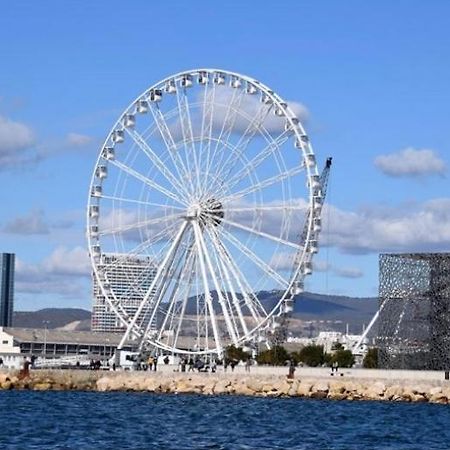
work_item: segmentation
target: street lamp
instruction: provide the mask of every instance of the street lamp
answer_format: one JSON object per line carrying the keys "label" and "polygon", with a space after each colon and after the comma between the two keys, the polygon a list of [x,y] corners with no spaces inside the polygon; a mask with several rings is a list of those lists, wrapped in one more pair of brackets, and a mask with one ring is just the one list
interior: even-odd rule
{"label": "street lamp", "polygon": [[49,321],[43,321],[44,327],[44,344],[43,353],[44,359],[46,356],[47,338],[47,332]]}

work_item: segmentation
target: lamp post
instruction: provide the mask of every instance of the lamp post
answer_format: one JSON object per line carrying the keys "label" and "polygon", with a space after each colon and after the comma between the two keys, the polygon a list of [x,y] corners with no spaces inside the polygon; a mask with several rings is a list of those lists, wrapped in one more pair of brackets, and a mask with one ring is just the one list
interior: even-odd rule
{"label": "lamp post", "polygon": [[46,356],[47,338],[47,332],[49,321],[43,321],[44,327],[44,344],[43,353],[44,359]]}

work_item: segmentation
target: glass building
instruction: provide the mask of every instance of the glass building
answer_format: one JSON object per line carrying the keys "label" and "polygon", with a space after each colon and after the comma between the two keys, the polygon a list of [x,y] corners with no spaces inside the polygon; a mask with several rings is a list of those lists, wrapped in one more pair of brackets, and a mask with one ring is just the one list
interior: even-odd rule
{"label": "glass building", "polygon": [[0,272],[1,276],[0,285],[0,326],[7,327],[11,327],[12,323],[14,299],[14,279],[15,255],[10,253],[0,253]]}

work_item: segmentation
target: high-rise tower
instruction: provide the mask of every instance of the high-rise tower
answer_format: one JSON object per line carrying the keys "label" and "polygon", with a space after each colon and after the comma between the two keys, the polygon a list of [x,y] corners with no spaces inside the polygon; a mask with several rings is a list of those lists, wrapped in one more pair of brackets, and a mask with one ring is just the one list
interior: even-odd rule
{"label": "high-rise tower", "polygon": [[7,327],[12,326],[12,322],[14,303],[14,289],[15,255],[10,253],[1,253],[0,256],[0,326]]}

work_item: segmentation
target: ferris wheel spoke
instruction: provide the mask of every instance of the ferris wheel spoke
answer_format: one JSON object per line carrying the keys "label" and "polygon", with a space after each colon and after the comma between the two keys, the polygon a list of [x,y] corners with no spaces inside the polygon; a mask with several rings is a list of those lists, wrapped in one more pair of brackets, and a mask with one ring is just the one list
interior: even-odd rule
{"label": "ferris wheel spoke", "polygon": [[169,330],[172,329],[173,320],[175,315],[175,311],[180,298],[177,295],[183,280],[184,280],[190,275],[188,270],[191,270],[191,263],[193,256],[193,245],[191,244],[190,248],[186,251],[186,255],[184,259],[184,264],[181,264],[181,257],[180,260],[180,267],[178,276],[176,277],[174,285],[170,296],[169,297],[169,306],[166,312],[163,323],[160,329],[158,336],[158,340],[161,340],[164,329],[165,331],[170,316],[170,325]]}
{"label": "ferris wheel spoke", "polygon": [[224,176],[228,173],[232,172],[233,168],[237,162],[242,156],[249,144],[256,134],[261,128],[268,115],[272,108],[272,104],[268,106],[261,106],[256,115],[247,127],[243,134],[236,145],[234,155],[232,154],[226,159],[224,163],[219,166],[220,170],[216,175],[225,180]]}
{"label": "ferris wheel spoke", "polygon": [[236,207],[226,206],[225,205],[223,209],[209,210],[207,211],[211,213],[218,212],[224,212],[225,214],[231,212],[249,212],[272,211],[297,211],[306,210],[308,206],[302,206],[298,204],[292,204],[286,203],[281,205],[277,204],[272,205],[270,204],[255,204],[254,206]]}
{"label": "ferris wheel spoke", "polygon": [[[157,284],[163,276],[167,274],[169,262],[173,261],[173,259],[180,243],[187,226],[187,221],[184,221],[177,234],[168,252],[158,268],[154,278],[144,298],[141,302],[134,316],[130,322],[124,335],[121,340],[118,348],[122,349],[131,331],[134,327],[139,316],[146,305],[151,295]],[[153,304],[157,303],[159,299],[153,299]],[[156,310],[155,306],[153,310]]]}
{"label": "ferris wheel spoke", "polygon": [[219,245],[220,245],[228,262],[228,266],[244,298],[244,302],[251,313],[256,323],[260,323],[268,314],[263,306],[257,297],[242,271],[231,256],[230,252],[224,242],[220,241]]}
{"label": "ferris wheel spoke", "polygon": [[[205,174],[208,174],[209,163],[211,156],[211,151],[213,127],[214,110],[216,90],[216,85],[214,82],[212,89],[208,89],[208,85],[206,84],[203,104],[203,108],[201,132],[201,140],[200,155],[202,157],[206,146],[206,155],[204,158],[206,170],[204,170]],[[207,176],[204,176],[203,180],[200,180],[202,192],[206,192],[208,181]],[[199,168],[199,176],[201,176],[202,166],[200,161]]]}
{"label": "ferris wheel spoke", "polygon": [[212,302],[212,299],[209,287],[208,280],[205,263],[205,255],[203,251],[203,247],[201,241],[201,232],[197,223],[193,222],[193,226],[197,249],[198,257],[203,284],[204,290],[204,298],[207,306],[207,310],[209,310],[210,320],[213,331],[214,338],[217,348],[222,348],[218,330],[217,322]]}
{"label": "ferris wheel spoke", "polygon": [[[228,224],[231,226],[266,239],[271,240],[274,242],[297,249],[301,248],[301,246],[292,242],[286,240],[279,237],[274,236],[268,233],[254,229],[245,225],[241,224],[225,218],[221,218],[221,222]],[[224,229],[221,230],[224,231]]]}
{"label": "ferris wheel spoke", "polygon": [[266,188],[276,183],[278,183],[288,178],[290,178],[300,173],[304,170],[302,166],[297,166],[289,170],[279,173],[274,176],[261,181],[242,190],[221,199],[222,202],[239,199],[249,194]]}
{"label": "ferris wheel spoke", "polygon": [[271,267],[260,258],[251,250],[245,245],[237,239],[231,233],[224,229],[222,231],[226,239],[231,243],[253,263],[259,267],[263,272],[277,282],[281,287],[286,288],[289,286],[289,282],[280,275]]}
{"label": "ferris wheel spoke", "polygon": [[220,267],[225,279],[232,298],[232,302],[234,307],[237,312],[238,316],[244,335],[248,335],[248,330],[240,304],[239,300],[236,293],[235,288],[232,282],[227,266],[226,256],[217,241],[217,236],[215,232],[211,231],[207,227],[207,231],[214,246],[216,251],[215,252],[217,259],[218,263],[218,267]]}
{"label": "ferris wheel spoke", "polygon": [[165,145],[168,153],[177,171],[180,180],[188,180],[189,172],[186,167],[182,159],[178,153],[175,142],[166,120],[160,109],[151,105],[150,110]]}
{"label": "ferris wheel spoke", "polygon": [[[192,188],[193,192],[199,189],[199,169],[194,139],[188,98],[184,89],[181,91],[178,85],[177,88],[176,93],[182,134],[186,157],[186,167],[189,175],[193,175],[195,177],[192,181]],[[194,166],[193,170],[190,163],[191,157]]]}
{"label": "ferris wheel spoke", "polygon": [[[234,287],[230,284],[228,282],[223,265],[222,265],[220,256],[218,249],[212,241],[212,237],[205,227],[205,239],[208,235],[211,242],[212,249],[211,247],[208,252],[213,260],[216,272],[224,301],[225,304],[229,311],[229,316],[231,320],[232,326],[235,331],[236,338],[240,340],[240,331],[237,319],[239,319],[239,313],[237,308],[239,308],[239,301],[234,301],[235,296],[234,291]],[[236,312],[238,313],[238,317],[236,319]]]}
{"label": "ferris wheel spoke", "polygon": [[[219,152],[219,160],[216,165],[218,168],[223,160],[225,144],[223,143],[229,142],[231,133],[235,127],[236,120],[238,116],[239,107],[244,97],[244,90],[237,90],[235,89],[228,106],[219,136],[216,141],[213,152],[211,154],[211,133],[209,137],[208,150],[205,167],[206,167],[205,173],[210,173],[211,169],[211,163],[216,160],[217,153]],[[207,177],[205,177],[205,191],[207,187]]]}
{"label": "ferris wheel spoke", "polygon": [[132,223],[125,226],[112,228],[103,230],[98,234],[101,236],[113,234],[117,234],[132,230],[160,224],[164,222],[170,221],[176,219],[180,219],[184,217],[184,214],[178,214],[174,214],[146,220],[139,222]]}
{"label": "ferris wheel spoke", "polygon": [[289,138],[289,134],[285,131],[278,136],[275,140],[271,142],[257,155],[249,161],[229,180],[230,172],[226,175],[224,179],[228,180],[227,184],[230,190],[231,189],[250,173],[256,170],[259,165],[263,163],[266,159],[282,146]]}
{"label": "ferris wheel spoke", "polygon": [[180,196],[186,201],[188,201],[189,195],[186,189],[174,175],[167,169],[167,165],[160,159],[143,138],[140,134],[133,129],[127,128],[126,129],[127,132],[155,166],[171,185]]}
{"label": "ferris wheel spoke", "polygon": [[123,171],[136,179],[158,191],[168,197],[180,204],[187,205],[184,201],[168,190],[147,177],[124,164],[116,160],[111,160],[110,163],[114,165]]}
{"label": "ferris wheel spoke", "polygon": [[136,204],[140,204],[144,205],[170,209],[181,210],[185,211],[185,208],[177,206],[166,204],[156,203],[144,201],[133,199],[127,198],[108,195],[103,194],[101,198],[103,199],[115,201],[120,202],[118,203],[123,202]]}

